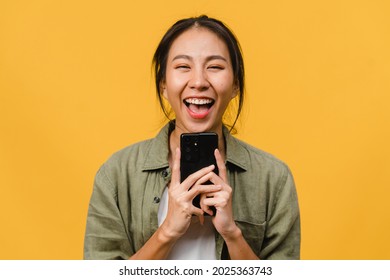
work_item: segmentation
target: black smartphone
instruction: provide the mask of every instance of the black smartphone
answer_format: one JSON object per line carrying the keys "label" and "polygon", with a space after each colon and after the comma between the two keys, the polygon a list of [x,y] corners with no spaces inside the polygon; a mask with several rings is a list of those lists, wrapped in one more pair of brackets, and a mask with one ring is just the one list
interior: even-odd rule
{"label": "black smartphone", "polygon": [[[214,151],[218,148],[218,135],[215,133],[203,132],[205,133],[185,133],[181,134],[180,144],[181,150],[181,160],[180,164],[181,180],[182,183],[188,176],[197,171],[205,167],[209,166],[213,164],[215,165],[214,173],[218,174],[218,170],[216,160],[214,155]],[[193,205],[200,208],[200,196],[196,196],[193,201]],[[211,208],[215,216],[215,208],[211,207]],[[210,184],[212,182],[207,182]]]}

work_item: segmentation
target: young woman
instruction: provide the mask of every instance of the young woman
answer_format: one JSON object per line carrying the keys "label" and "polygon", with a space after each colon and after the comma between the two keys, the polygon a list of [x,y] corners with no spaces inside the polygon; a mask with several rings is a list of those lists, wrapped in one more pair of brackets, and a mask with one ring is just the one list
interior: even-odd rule
{"label": "young woman", "polygon": [[[293,179],[287,166],[276,158],[233,137],[222,121],[229,104],[233,99],[238,99],[238,110],[233,126],[241,111],[244,94],[244,69],[242,56],[239,45],[234,35],[221,21],[204,16],[180,20],[169,29],[160,42],[154,57],[157,94],[164,113],[169,117],[169,111],[164,104],[166,99],[175,117],[160,132],[155,138],[132,145],[114,154],[97,173],[88,213],[84,253],[87,259],[298,259],[300,252],[300,221],[297,197]],[[180,184],[180,134],[188,132],[215,132],[218,136],[218,147],[215,151],[217,166],[209,166],[195,172]],[[191,201],[200,194],[200,208],[194,206]],[[220,171],[217,176],[213,171],[216,167]],[[211,207],[217,210],[214,216]]]}

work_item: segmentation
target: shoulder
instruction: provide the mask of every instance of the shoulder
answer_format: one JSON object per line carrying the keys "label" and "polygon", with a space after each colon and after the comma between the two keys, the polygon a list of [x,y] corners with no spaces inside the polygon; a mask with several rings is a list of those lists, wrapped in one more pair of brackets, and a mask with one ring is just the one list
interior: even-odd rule
{"label": "shoulder", "polygon": [[286,174],[290,172],[288,167],[286,163],[278,158],[272,154],[265,151],[245,142],[235,137],[230,136],[230,146],[233,150],[231,154],[232,156],[231,160],[236,162],[238,164],[242,165],[243,169],[250,171],[251,170],[255,172],[267,173],[272,172],[270,173]]}
{"label": "shoulder", "polygon": [[143,158],[150,148],[153,139],[147,139],[127,146],[117,151],[110,156],[106,162],[106,164],[121,163],[125,163],[129,161],[130,160],[138,160],[141,158]]}
{"label": "shoulder", "polygon": [[115,181],[119,178],[126,176],[130,173],[137,172],[141,170],[141,166],[143,166],[152,142],[152,139],[148,139],[143,141],[132,144],[125,147],[112,154],[102,165],[99,170],[98,173],[110,178]]}

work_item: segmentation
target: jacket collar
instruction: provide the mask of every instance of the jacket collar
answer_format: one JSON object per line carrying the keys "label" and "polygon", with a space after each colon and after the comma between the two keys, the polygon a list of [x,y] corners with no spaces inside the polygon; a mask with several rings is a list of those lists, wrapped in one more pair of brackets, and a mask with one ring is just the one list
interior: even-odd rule
{"label": "jacket collar", "polygon": [[226,162],[230,163],[244,170],[245,172],[247,169],[247,165],[249,164],[250,160],[248,151],[241,143],[241,141],[232,136],[227,128],[224,125],[223,130],[223,132],[225,140],[226,146]]}
{"label": "jacket collar", "polygon": [[[166,168],[169,166],[168,160],[169,148],[169,136],[175,125],[174,122],[170,122],[162,128],[155,138],[151,139],[150,142],[149,147],[145,156],[145,161],[142,170],[145,171],[156,170]],[[228,129],[224,125],[223,130],[226,146],[226,162],[234,165],[246,171],[249,160],[249,153],[240,142],[240,141],[231,135]]]}

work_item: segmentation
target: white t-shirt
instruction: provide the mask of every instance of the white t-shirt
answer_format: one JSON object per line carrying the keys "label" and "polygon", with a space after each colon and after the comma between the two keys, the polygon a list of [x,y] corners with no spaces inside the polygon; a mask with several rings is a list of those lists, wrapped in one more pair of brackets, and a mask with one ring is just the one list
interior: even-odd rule
{"label": "white t-shirt", "polygon": [[[205,216],[205,220],[203,225],[201,225],[197,216],[193,216],[188,230],[175,244],[167,258],[169,260],[181,260],[179,259],[188,260],[216,260],[215,230],[210,216]],[[159,227],[166,218],[168,207],[168,188],[165,189],[161,199],[158,211],[158,223]]]}

